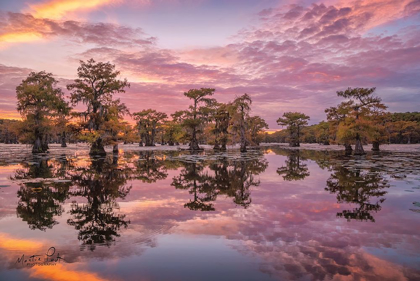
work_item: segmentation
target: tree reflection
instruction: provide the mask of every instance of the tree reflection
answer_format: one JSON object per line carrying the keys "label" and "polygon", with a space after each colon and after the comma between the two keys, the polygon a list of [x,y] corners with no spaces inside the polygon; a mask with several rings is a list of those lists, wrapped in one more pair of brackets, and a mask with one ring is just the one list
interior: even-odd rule
{"label": "tree reflection", "polygon": [[382,197],[388,192],[384,188],[389,188],[389,184],[380,173],[376,172],[372,169],[366,170],[357,169],[351,170],[340,165],[333,168],[333,172],[327,182],[327,186],[324,190],[337,194],[337,203],[349,203],[357,205],[357,207],[351,210],[344,210],[336,214],[339,217],[345,217],[348,221],[352,220],[369,221],[375,222],[375,220],[371,213],[381,211],[381,205],[386,199]]}
{"label": "tree reflection", "polygon": [[217,195],[217,190],[211,184],[210,179],[207,173],[203,173],[204,166],[203,163],[184,163],[184,167],[178,176],[174,177],[171,185],[178,189],[189,190],[189,194],[193,194],[193,200],[183,205],[188,208],[191,210],[210,211],[215,210],[211,202],[215,200]]}
{"label": "tree reflection", "polygon": [[119,206],[116,200],[125,198],[130,191],[131,186],[127,186],[127,180],[131,177],[132,169],[128,167],[118,165],[118,158],[97,159],[92,159],[90,165],[86,167],[77,167],[72,172],[72,179],[74,187],[71,192],[72,196],[84,197],[87,203],[72,203],[70,213],[73,217],[67,221],[68,224],[75,227],[79,232],[78,239],[82,241],[84,245],[89,245],[91,250],[95,250],[96,244],[104,244],[108,246],[116,239],[114,238],[120,236],[119,232],[121,228],[127,228],[130,221],[125,219],[126,215],[118,214]]}
{"label": "tree reflection", "polygon": [[287,159],[285,162],[286,167],[285,165],[277,169],[277,173],[282,176],[284,180],[289,181],[303,180],[304,179],[308,176],[310,175],[307,165],[302,163],[301,161],[306,160],[301,158],[301,152],[299,151],[293,151],[287,155]]}
{"label": "tree reflection", "polygon": [[250,196],[250,187],[259,185],[260,181],[255,179],[255,175],[262,173],[267,168],[268,164],[264,158],[252,160],[235,160],[221,159],[213,161],[194,163],[184,163],[184,167],[178,176],[174,177],[172,185],[179,189],[189,190],[190,194],[193,194],[193,199],[183,206],[192,210],[209,211],[214,211],[215,209],[212,202],[215,201],[218,195],[225,195],[232,198],[234,203],[246,208],[251,204],[252,200]]}
{"label": "tree reflection", "polygon": [[142,151],[138,154],[140,156],[138,160],[135,164],[136,169],[135,174],[135,178],[140,180],[143,182],[152,183],[161,180],[165,179],[168,175],[165,161],[163,155],[157,155],[152,151]]}
{"label": "tree reflection", "polygon": [[29,162],[22,163],[23,168],[16,170],[14,175],[10,178],[19,182],[20,187],[17,193],[19,199],[16,211],[18,216],[24,221],[28,223],[30,229],[34,230],[37,229],[44,231],[51,228],[58,223],[55,218],[63,213],[64,209],[62,205],[67,198],[71,182],[65,179],[65,172],[71,162],[66,157],[62,157],[55,161],[47,159],[38,158],[34,158]]}

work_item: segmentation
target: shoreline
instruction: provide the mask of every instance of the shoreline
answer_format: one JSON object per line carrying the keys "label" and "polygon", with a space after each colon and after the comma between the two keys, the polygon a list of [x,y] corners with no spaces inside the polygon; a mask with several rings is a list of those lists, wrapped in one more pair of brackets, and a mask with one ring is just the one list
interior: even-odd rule
{"label": "shoreline", "polygon": [[[288,143],[261,143],[259,147],[263,148],[266,147],[275,147],[292,150],[305,150],[328,151],[344,151],[344,146],[340,145],[326,145],[302,143],[300,147],[290,147]],[[122,151],[176,151],[188,149],[188,145],[169,146],[156,144],[158,145],[152,147],[138,146],[138,144],[119,144],[119,149]],[[80,143],[76,144],[69,144],[63,149],[60,144],[50,144],[49,153],[55,153],[53,154],[61,153],[65,154],[67,152],[85,152],[89,151],[89,144],[85,143]],[[381,151],[400,152],[420,152],[420,144],[385,144],[380,146]],[[0,143],[0,153],[30,153],[33,146],[26,144],[6,144]],[[239,150],[240,146],[239,144],[235,145],[228,145],[226,150]],[[209,150],[213,150],[213,145],[200,145],[200,147],[207,151]],[[371,151],[372,145],[364,145],[363,147],[366,152]],[[112,153],[112,146],[105,146],[106,153]],[[250,150],[254,147],[249,146]]]}

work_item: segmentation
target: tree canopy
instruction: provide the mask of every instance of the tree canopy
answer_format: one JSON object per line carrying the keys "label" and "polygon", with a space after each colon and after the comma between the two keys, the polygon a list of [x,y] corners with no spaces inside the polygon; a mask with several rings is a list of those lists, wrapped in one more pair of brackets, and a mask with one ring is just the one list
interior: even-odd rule
{"label": "tree canopy", "polygon": [[17,98],[17,109],[21,114],[23,121],[24,132],[23,136],[25,141],[33,144],[32,152],[37,153],[47,152],[48,148],[48,135],[52,128],[54,122],[60,114],[68,114],[70,110],[68,103],[64,99],[64,95],[61,89],[57,87],[58,81],[54,78],[52,74],[43,71],[39,72],[31,72],[27,78],[16,88]]}
{"label": "tree canopy", "polygon": [[73,83],[67,85],[67,89],[71,91],[70,99],[73,105],[77,105],[79,103],[83,103],[86,107],[85,111],[78,113],[82,120],[83,127],[89,131],[87,139],[91,144],[91,154],[105,154],[104,145],[104,135],[109,132],[104,125],[107,121],[120,117],[119,112],[126,112],[126,106],[118,100],[114,100],[112,95],[125,92],[125,88],[131,86],[126,79],[122,80],[117,79],[120,73],[119,71],[115,70],[115,66],[110,63],[97,62],[91,59],[86,62],[80,61],[81,66],[77,69],[78,77]]}
{"label": "tree canopy", "polygon": [[287,112],[282,115],[284,116],[278,119],[277,122],[280,126],[286,126],[289,133],[289,144],[293,147],[300,146],[300,137],[302,125],[303,127],[309,123],[307,122],[310,118],[310,117],[302,113],[298,112]]}

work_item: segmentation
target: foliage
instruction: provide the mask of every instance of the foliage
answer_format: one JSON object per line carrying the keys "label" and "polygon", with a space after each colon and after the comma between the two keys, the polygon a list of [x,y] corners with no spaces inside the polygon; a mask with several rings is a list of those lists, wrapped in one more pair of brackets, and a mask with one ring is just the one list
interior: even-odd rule
{"label": "foliage", "polygon": [[240,152],[246,152],[247,150],[246,148],[249,142],[246,137],[247,124],[246,121],[249,117],[249,114],[251,110],[251,106],[252,102],[251,97],[246,93],[243,95],[238,97],[231,103],[230,107],[232,118],[232,126],[233,130],[236,134],[240,136]]}
{"label": "foliage", "polygon": [[0,119],[0,142],[3,143],[8,144],[12,143],[17,144],[19,139],[20,132],[22,127],[22,122],[18,120]]}
{"label": "foliage", "polygon": [[229,104],[219,103],[213,113],[213,118],[215,122],[214,126],[211,130],[211,132],[214,136],[215,139],[214,144],[214,149],[226,150],[226,146],[229,138],[229,133],[228,131],[230,123],[231,117],[229,108]]}
{"label": "foliage", "polygon": [[379,144],[382,140],[381,135],[383,135],[384,129],[382,120],[385,115],[385,109],[387,108],[379,97],[373,96],[376,88],[349,88],[344,91],[338,91],[337,95],[346,99],[346,100],[336,107],[332,107],[325,110],[326,111],[328,120],[332,123],[331,127],[336,128],[337,141],[348,146],[353,142],[356,144],[355,154],[364,154],[362,145],[362,141],[367,141],[369,138],[375,142],[379,151]]}
{"label": "foliage", "polygon": [[146,109],[148,110],[143,110],[139,112],[133,113],[134,118],[137,123],[137,128],[141,139],[140,142],[142,144],[144,140],[145,146],[155,146],[155,138],[158,130],[162,129],[165,122],[166,117],[167,119],[167,114],[151,109]]}
{"label": "foliage", "polygon": [[192,89],[184,93],[184,95],[193,101],[188,110],[182,112],[184,116],[180,117],[182,121],[182,125],[187,129],[189,133],[190,141],[189,146],[191,150],[200,150],[197,138],[197,134],[201,133],[203,124],[208,120],[211,112],[211,108],[216,104],[216,100],[208,97],[213,95],[216,89],[208,88],[202,88],[200,89]]}
{"label": "foliage", "polygon": [[263,138],[263,136],[261,133],[265,130],[263,129],[268,129],[268,124],[259,116],[251,116],[247,118],[246,123],[247,125],[248,123],[248,133],[249,137],[248,138],[253,145],[259,145]]}
{"label": "foliage", "polygon": [[59,116],[67,115],[70,110],[68,103],[65,102],[63,93],[61,89],[56,87],[58,81],[54,78],[52,74],[42,71],[40,72],[31,72],[27,78],[16,88],[17,98],[17,109],[21,114],[23,121],[22,141],[33,144],[32,153],[46,152],[48,149],[48,136]]}
{"label": "foliage", "polygon": [[126,87],[130,86],[127,80],[117,80],[120,72],[115,70],[115,66],[109,63],[95,62],[92,58],[86,62],[82,61],[78,70],[78,78],[72,83],[67,85],[67,89],[71,91],[71,102],[75,105],[82,102],[87,107],[85,111],[78,113],[84,120],[82,125],[88,132],[86,140],[92,144],[90,154],[105,154],[104,145],[115,143],[115,136],[120,127],[118,127],[118,123],[121,118],[121,114],[129,113],[126,107],[119,99],[113,101],[113,95],[119,93],[124,93]]}
{"label": "foliage", "polygon": [[289,142],[290,146],[294,147],[296,146],[300,146],[300,137],[302,125],[303,127],[309,123],[306,121],[310,119],[310,117],[302,113],[296,112],[287,112],[283,114],[283,118],[279,118],[277,121],[278,125],[282,126],[286,126],[289,133]]}

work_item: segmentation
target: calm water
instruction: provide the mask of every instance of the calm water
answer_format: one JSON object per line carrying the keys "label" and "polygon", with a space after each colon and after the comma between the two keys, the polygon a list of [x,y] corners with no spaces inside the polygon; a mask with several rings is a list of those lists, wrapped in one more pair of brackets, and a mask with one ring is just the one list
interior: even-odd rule
{"label": "calm water", "polygon": [[0,163],[0,280],[363,280],[420,280],[420,153],[383,153],[379,155],[369,155],[363,159],[345,158],[340,153],[309,151],[291,151],[274,148],[265,148],[242,155],[238,152],[215,154],[210,151],[196,155],[176,152],[123,152],[118,158],[92,159],[84,152],[76,152],[65,155],[52,154],[36,158],[29,154],[8,154],[4,151]]}

